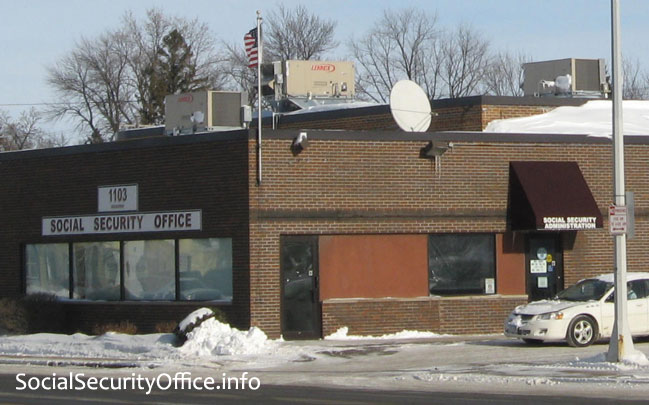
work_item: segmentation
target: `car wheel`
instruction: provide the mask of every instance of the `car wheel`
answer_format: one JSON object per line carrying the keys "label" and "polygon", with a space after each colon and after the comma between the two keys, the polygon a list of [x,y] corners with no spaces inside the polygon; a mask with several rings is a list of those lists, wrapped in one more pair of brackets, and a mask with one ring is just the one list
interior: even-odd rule
{"label": "car wheel", "polygon": [[583,315],[579,315],[572,320],[568,328],[567,335],[567,341],[570,346],[577,347],[585,347],[591,345],[596,340],[598,333],[596,322],[591,317]]}
{"label": "car wheel", "polygon": [[532,339],[524,338],[523,341],[524,342],[529,345],[540,345],[544,342],[542,340],[536,339]]}

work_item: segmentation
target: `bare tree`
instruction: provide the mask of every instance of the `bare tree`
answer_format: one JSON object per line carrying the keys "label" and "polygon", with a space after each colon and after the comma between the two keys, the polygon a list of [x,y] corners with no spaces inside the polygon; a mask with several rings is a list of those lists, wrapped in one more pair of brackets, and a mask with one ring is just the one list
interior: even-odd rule
{"label": "bare tree", "polygon": [[483,79],[484,88],[486,93],[498,96],[523,96],[522,86],[524,77],[523,74],[523,64],[533,61],[530,57],[521,52],[514,55],[508,52],[499,52],[492,57]]}
{"label": "bare tree", "polygon": [[479,33],[467,25],[460,25],[454,32],[446,34],[446,38],[442,46],[441,59],[441,76],[446,88],[446,95],[451,98],[463,97],[475,94],[479,87],[486,73],[489,63],[489,42],[481,37]]}
{"label": "bare tree", "polygon": [[[193,20],[166,17],[160,11],[154,9],[147,11],[147,20],[142,24],[127,12],[119,29],[107,31],[96,39],[82,39],[70,53],[49,69],[48,82],[58,95],[60,103],[48,112],[55,118],[68,118],[77,122],[77,130],[86,133],[87,141],[94,143],[109,140],[123,125],[144,123],[149,124],[162,122],[162,93],[169,91],[189,91],[220,84],[220,76],[213,37],[206,25]],[[182,75],[167,75],[168,71],[178,68]],[[176,86],[168,86],[167,80],[176,80]]]}
{"label": "bare tree", "polygon": [[420,10],[410,8],[397,11],[385,10],[381,19],[377,21],[365,36],[350,43],[350,49],[357,66],[356,77],[356,89],[359,94],[378,102],[387,102],[392,87],[398,80],[405,79],[413,80],[422,86],[430,99],[436,98],[439,91],[440,67],[439,62],[439,33],[436,27],[437,17]]}
{"label": "bare tree", "polygon": [[41,129],[38,125],[42,117],[33,107],[28,111],[24,111],[20,114],[19,118],[15,120],[4,110],[0,110],[0,149],[5,151],[43,148],[60,146],[64,146],[68,143],[68,139],[62,135],[55,135]]}
{"label": "bare tree", "polygon": [[222,66],[228,83],[225,87],[233,90],[238,89],[248,92],[248,100],[251,105],[254,105],[257,95],[257,69],[252,69],[248,67],[248,59],[244,49],[240,43],[224,44],[224,48],[227,56]]}
{"label": "bare tree", "polygon": [[636,100],[643,100],[649,98],[649,75],[645,70],[644,72],[638,59],[623,58],[622,64],[623,76],[623,99]]}
{"label": "bare tree", "polygon": [[[333,39],[337,22],[323,20],[315,15],[309,13],[305,7],[300,5],[293,9],[280,5],[276,11],[270,13],[265,19],[262,27],[263,37],[263,61],[268,62],[284,60],[306,60],[323,57],[325,53],[335,49],[339,44]],[[238,89],[248,91],[249,103],[254,104],[257,98],[257,70],[248,68],[248,60],[242,42],[223,44],[224,54],[220,66],[226,81],[224,87],[233,90]]]}
{"label": "bare tree", "polygon": [[192,91],[208,88],[221,88],[224,83],[224,75],[220,69],[221,59],[217,54],[215,38],[207,24],[194,20],[167,17],[159,9],[149,9],[147,13],[147,19],[143,22],[138,21],[131,12],[126,14],[123,21],[124,28],[132,42],[129,63],[131,74],[131,84],[134,88],[138,104],[140,121],[144,124],[159,124],[163,122],[164,114],[162,103],[165,95],[179,92]]}
{"label": "bare tree", "polygon": [[264,56],[271,59],[267,61],[286,60],[308,60],[322,57],[327,52],[335,49],[338,45],[334,38],[337,22],[329,20],[324,20],[308,11],[304,6],[299,5],[291,10],[280,4],[278,9],[272,12],[265,19],[267,30],[263,30],[264,42]]}

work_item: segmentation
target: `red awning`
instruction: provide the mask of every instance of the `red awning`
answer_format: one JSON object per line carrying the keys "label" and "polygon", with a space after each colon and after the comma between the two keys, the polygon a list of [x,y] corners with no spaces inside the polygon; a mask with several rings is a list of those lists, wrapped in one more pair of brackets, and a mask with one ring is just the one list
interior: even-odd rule
{"label": "red awning", "polygon": [[603,218],[595,200],[576,162],[560,162],[534,161],[532,162],[510,162],[510,182],[508,216],[512,230],[533,230],[556,231],[593,229],[603,227]]}

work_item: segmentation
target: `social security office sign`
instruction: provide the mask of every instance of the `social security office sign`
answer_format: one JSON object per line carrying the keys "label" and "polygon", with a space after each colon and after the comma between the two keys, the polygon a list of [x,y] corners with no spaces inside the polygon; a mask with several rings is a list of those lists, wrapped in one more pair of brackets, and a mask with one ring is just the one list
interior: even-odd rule
{"label": "social security office sign", "polygon": [[42,222],[42,236],[70,235],[151,232],[189,231],[202,229],[202,210],[188,210],[186,211],[160,212],[117,214],[70,216],[71,217],[43,217]]}

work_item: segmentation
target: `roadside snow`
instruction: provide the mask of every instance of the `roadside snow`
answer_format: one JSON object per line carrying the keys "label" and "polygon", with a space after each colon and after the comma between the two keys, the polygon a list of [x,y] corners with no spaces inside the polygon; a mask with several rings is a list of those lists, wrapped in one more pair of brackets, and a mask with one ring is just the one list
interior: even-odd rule
{"label": "roadside snow", "polygon": [[[297,384],[364,388],[433,390],[438,389],[465,390],[469,387],[477,392],[489,390],[512,392],[517,389],[523,392],[530,387],[560,389],[571,387],[590,396],[597,395],[599,390],[645,398],[649,393],[649,364],[643,356],[649,351],[649,343],[640,343],[636,346],[642,357],[625,359],[622,363],[606,362],[605,347],[600,344],[578,350],[565,345],[528,346],[516,340],[497,336],[476,337],[442,336],[431,332],[407,331],[375,337],[348,335],[348,328],[342,328],[322,340],[298,341],[271,340],[257,327],[243,332],[210,317],[187,334],[187,340],[182,348],[174,346],[174,334],[127,335],[116,333],[108,333],[100,336],[43,334],[16,336],[0,336],[0,364],[19,368],[23,373],[28,364],[94,367],[115,364],[155,373],[191,370],[197,373],[239,373],[245,371],[260,378],[264,384]],[[126,373],[117,368],[112,371],[103,368],[101,372]]]}
{"label": "roadside snow", "polygon": [[370,340],[393,339],[402,339],[425,338],[439,337],[444,336],[431,332],[425,332],[405,330],[396,333],[379,336],[348,335],[348,327],[341,327],[335,332],[323,338],[326,340]]}
{"label": "roadside snow", "polygon": [[[608,100],[594,100],[577,107],[567,106],[559,107],[547,113],[527,117],[496,120],[489,123],[483,132],[516,133],[572,134],[583,134],[598,137],[611,137],[612,129],[611,119],[612,102]],[[625,135],[649,135],[649,101],[624,100],[623,105],[623,130]]]}

